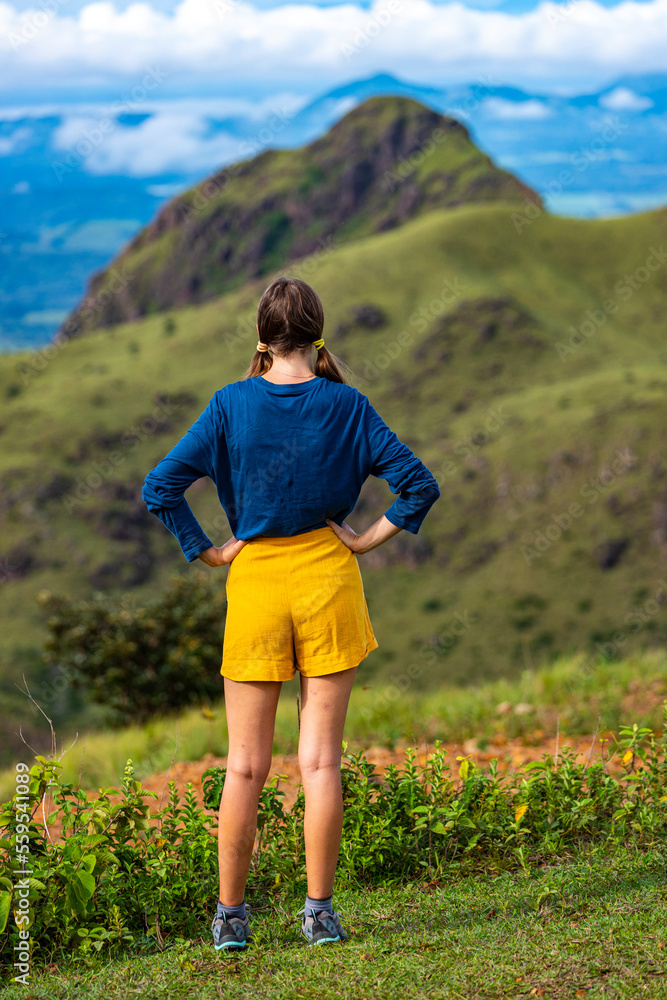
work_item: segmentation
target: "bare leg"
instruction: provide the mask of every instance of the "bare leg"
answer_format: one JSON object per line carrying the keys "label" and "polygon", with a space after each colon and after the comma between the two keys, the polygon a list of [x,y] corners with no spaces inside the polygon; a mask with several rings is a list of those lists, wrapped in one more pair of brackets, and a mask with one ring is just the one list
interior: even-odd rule
{"label": "bare leg", "polygon": [[225,703],[229,740],[229,747],[225,780],[220,806],[218,840],[219,847],[220,901],[229,906],[240,905],[243,901],[257,827],[257,815],[260,792],[267,779],[271,762],[276,710],[282,682],[237,682],[224,677]]}
{"label": "bare leg", "polygon": [[357,667],[320,677],[301,677],[302,705],[298,756],[305,798],[304,833],[307,873],[308,893],[312,898],[326,899],[332,892],[341,839],[343,816],[341,773],[342,740],[349,699]]}

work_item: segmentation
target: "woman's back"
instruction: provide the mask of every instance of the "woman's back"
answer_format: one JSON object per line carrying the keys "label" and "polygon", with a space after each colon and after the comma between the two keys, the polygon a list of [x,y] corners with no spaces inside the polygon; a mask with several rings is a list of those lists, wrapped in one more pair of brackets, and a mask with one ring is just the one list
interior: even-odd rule
{"label": "woman's back", "polygon": [[179,526],[178,504],[187,485],[206,474],[216,483],[219,498],[236,539],[249,539],[256,536],[289,536],[326,526],[328,517],[340,524],[355,507],[362,487],[369,474],[387,479],[393,492],[401,494],[385,514],[397,526],[416,533],[439,492],[436,480],[422,462],[396,437],[362,393],[349,385],[316,377],[298,384],[277,384],[259,375],[230,383],[215,393],[205,411],[159,466],[148,474],[142,494],[153,513],[169,512],[169,523],[162,517],[178,539],[207,548],[208,538],[191,539],[192,514],[182,509],[183,536],[173,528]]}

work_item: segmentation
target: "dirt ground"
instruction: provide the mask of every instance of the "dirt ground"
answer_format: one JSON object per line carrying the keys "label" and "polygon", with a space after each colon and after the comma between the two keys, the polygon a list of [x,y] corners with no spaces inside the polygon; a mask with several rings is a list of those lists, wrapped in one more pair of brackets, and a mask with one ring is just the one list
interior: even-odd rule
{"label": "dirt ground", "polygon": [[[624,770],[618,754],[614,754],[614,741],[611,732],[601,732],[596,735],[550,737],[528,742],[525,738],[507,739],[488,745],[481,751],[474,739],[465,740],[462,744],[443,742],[452,775],[456,775],[460,762],[456,759],[458,755],[467,757],[483,771],[488,771],[489,760],[496,757],[498,774],[508,774],[521,769],[526,762],[540,759],[548,752],[556,761],[564,746],[571,747],[576,753],[576,759],[582,763],[591,762],[599,757],[603,746],[605,760],[610,773],[617,774]],[[142,780],[142,788],[156,792],[158,799],[148,799],[152,813],[167,802],[169,781],[174,781],[181,797],[185,794],[187,784],[192,782],[199,804],[203,804],[202,775],[206,769],[215,766],[225,767],[228,758],[207,754],[200,761],[175,763],[169,770],[158,773]],[[285,792],[284,805],[289,809],[294,803],[300,776],[298,761],[295,754],[273,756],[269,778],[275,774],[286,775],[278,786]],[[380,778],[390,764],[402,765],[408,747],[399,745],[393,750],[378,745],[367,749],[349,743],[346,753],[355,753],[360,749],[364,749],[366,758],[376,766],[376,773]],[[47,823],[53,841],[61,836],[60,822],[55,818]],[[423,745],[418,748],[418,760],[423,765],[428,754],[433,752],[433,745]],[[42,819],[41,808],[35,818]],[[47,816],[51,804],[46,803]],[[608,740],[603,745],[601,739]]]}

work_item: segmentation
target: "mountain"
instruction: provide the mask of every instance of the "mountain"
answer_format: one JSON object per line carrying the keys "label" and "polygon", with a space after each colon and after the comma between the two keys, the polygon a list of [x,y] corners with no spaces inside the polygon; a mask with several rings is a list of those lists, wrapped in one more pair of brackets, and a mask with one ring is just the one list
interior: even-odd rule
{"label": "mountain", "polygon": [[[301,109],[290,124],[285,139],[291,143],[310,134],[314,137],[340,116],[370,97],[391,94],[401,95],[424,104],[441,113],[456,117],[461,114],[476,123],[493,102],[499,100],[505,103],[504,123],[523,118],[527,105],[540,106],[552,115],[552,127],[560,134],[568,119],[578,126],[581,134],[582,118],[576,114],[585,109],[601,110],[610,95],[620,91],[628,91],[642,99],[635,107],[628,105],[621,110],[634,110],[640,119],[644,112],[650,115],[663,114],[667,109],[667,74],[629,75],[616,80],[600,90],[570,95],[529,90],[487,82],[448,85],[438,88],[425,86],[400,79],[388,73],[380,73],[371,77],[346,83],[319,96]],[[516,147],[527,158],[534,148],[533,136],[523,130],[523,147]]]}
{"label": "mountain", "polygon": [[267,150],[252,159],[228,167],[167,204],[150,225],[138,234],[108,269],[94,276],[84,301],[62,328],[70,335],[211,298],[318,250],[323,251],[363,236],[388,230],[435,208],[446,208],[468,203],[541,201],[535,192],[495,165],[474,145],[465,126],[410,99],[399,97],[369,98],[346,115],[321,138],[298,150]]}
{"label": "mountain", "polygon": [[[229,101],[224,95],[161,101],[141,114],[123,114],[110,101],[82,106],[56,102],[46,107],[25,108],[17,118],[11,109],[0,109],[0,198],[2,213],[0,240],[0,352],[46,345],[83,297],[91,274],[106,266],[174,195],[187,190],[213,171],[253,154],[267,146],[293,149],[319,138],[344,115],[371,96],[398,95],[419,101],[435,111],[463,121],[479,147],[541,195],[552,213],[578,217],[605,217],[647,210],[667,203],[667,190],[661,160],[664,112],[667,105],[667,74],[631,76],[612,82],[601,92],[566,96],[499,86],[486,81],[428,88],[385,73],[345,83],[300,106],[281,107],[278,121],[252,102]],[[114,127],[88,155],[79,155],[75,147],[86,148],[86,132],[107,117]],[[558,179],[565,170],[571,175],[565,186]]]}
{"label": "mountain", "polygon": [[[664,459],[664,429],[667,418],[667,354],[664,343],[664,306],[667,289],[667,210],[593,221],[555,217],[528,200],[495,199],[424,209],[388,228],[374,230],[380,215],[370,209],[349,218],[359,228],[283,268],[314,284],[325,306],[327,344],[356,371],[357,384],[396,432],[434,472],[443,493],[417,536],[402,533],[360,559],[371,616],[380,645],[363,666],[364,681],[382,690],[437,687],[443,677],[462,684],[518,674],[543,660],[580,650],[586,670],[597,669],[598,660],[645,646],[664,647],[667,543],[667,465]],[[0,357],[0,593],[0,724],[32,719],[14,683],[23,673],[48,717],[89,725],[90,717],[59,672],[45,669],[39,652],[47,629],[37,597],[44,589],[88,600],[95,591],[110,593],[133,608],[164,586],[171,572],[209,572],[203,565],[187,566],[174,539],[142,503],[141,488],[145,475],[191,425],[218,387],[241,378],[256,344],[254,321],[258,299],[275,272],[269,270],[203,302],[179,306],[52,344],[45,350]],[[199,480],[187,497],[207,534],[221,544],[230,531],[210,480]],[[361,531],[389,507],[392,497],[384,482],[370,478],[349,521]],[[143,249],[159,277],[158,237]],[[250,212],[251,193],[240,192],[240,211]]]}
{"label": "mountain", "polygon": [[369,98],[392,95],[411,99],[443,113],[443,88],[429,87],[400,79],[389,73],[379,73],[367,78],[353,80],[332,89],[314,99],[301,108],[289,124],[285,140],[292,145],[297,137],[299,142],[303,143],[314,140],[345,114]]}
{"label": "mountain", "polygon": [[[667,377],[663,322],[667,275],[664,241],[667,212],[603,221],[567,220],[502,204],[476,204],[433,210],[388,231],[366,236],[302,260],[296,268],[323,296],[328,344],[357,371],[358,385],[403,440],[431,467],[443,495],[417,537],[404,533],[362,559],[366,593],[381,647],[365,667],[366,677],[388,685],[416,663],[419,686],[436,686],[441,676],[462,682],[517,673],[540,658],[579,649],[589,655],[666,642],[661,590],[667,553],[667,470],[663,459]],[[3,693],[18,698],[12,682],[24,672],[52,708],[71,694],[39,666],[39,646],[46,629],[35,597],[44,589],[88,599],[93,591],[108,591],[135,605],[162,587],[171,572],[197,572],[186,564],[172,536],[144,507],[139,491],[145,475],[189,427],[218,387],[241,377],[255,346],[254,314],[268,275],[201,305],[189,306],[69,340],[45,353],[0,357],[3,450],[0,456],[1,670]],[[187,496],[204,529],[220,544],[229,534],[211,482],[202,479]],[[370,479],[350,520],[357,531],[374,521],[393,499],[383,482]]]}

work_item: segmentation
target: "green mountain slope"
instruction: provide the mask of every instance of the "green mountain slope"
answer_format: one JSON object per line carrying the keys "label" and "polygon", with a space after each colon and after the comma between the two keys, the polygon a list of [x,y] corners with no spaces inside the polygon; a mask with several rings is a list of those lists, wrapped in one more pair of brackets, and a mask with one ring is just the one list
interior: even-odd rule
{"label": "green mountain slope", "polygon": [[376,97],[363,102],[314,142],[298,150],[268,150],[252,159],[226,168],[166,205],[152,224],[145,228],[107,269],[93,278],[85,300],[62,327],[68,336],[190,303],[201,302],[313,252],[325,253],[363,235],[387,230],[436,207],[503,200],[540,202],[539,196],[511,175],[497,168],[472,142],[464,125],[404,97]]}
{"label": "green mountain slope", "polygon": [[[396,228],[303,260],[288,272],[309,280],[324,298],[327,343],[358,372],[358,386],[437,476],[443,493],[417,537],[404,533],[360,559],[370,611],[381,647],[365,661],[359,676],[378,685],[378,698],[394,684],[417,688],[514,674],[558,652],[622,653],[664,642],[667,589],[667,465],[664,447],[667,375],[663,312],[667,278],[664,211],[606,221],[566,220],[542,214],[527,226],[518,226],[515,206],[479,205],[429,212]],[[144,476],[191,424],[218,387],[241,376],[255,345],[254,313],[268,276],[212,301],[71,340],[44,353],[0,357],[2,420],[0,560],[2,568],[0,635],[5,692],[22,671],[37,678],[37,654],[45,631],[35,595],[44,588],[87,598],[92,589],[107,589],[138,603],[165,583],[171,571],[226,573],[186,564],[174,539],[144,507],[139,493]],[[210,536],[222,542],[229,532],[211,482],[199,481],[187,498]],[[390,505],[392,496],[383,482],[369,479],[350,523],[360,531]],[[40,677],[32,693],[49,692],[52,679]]]}

